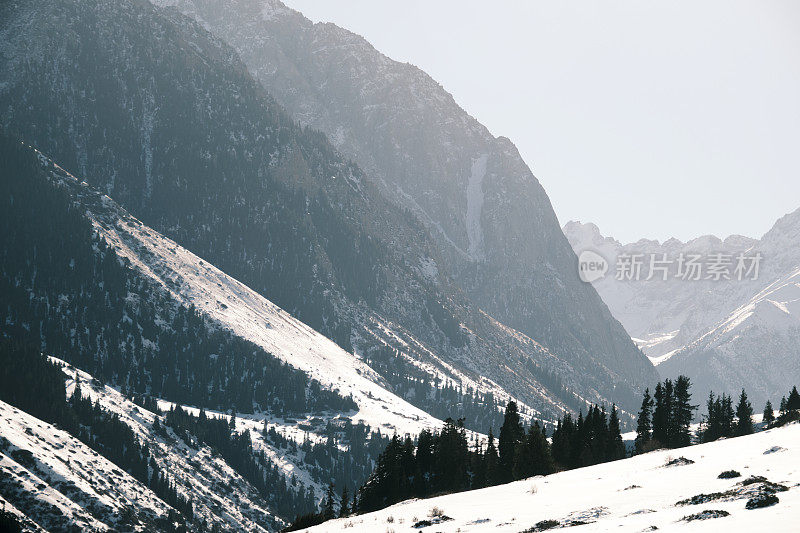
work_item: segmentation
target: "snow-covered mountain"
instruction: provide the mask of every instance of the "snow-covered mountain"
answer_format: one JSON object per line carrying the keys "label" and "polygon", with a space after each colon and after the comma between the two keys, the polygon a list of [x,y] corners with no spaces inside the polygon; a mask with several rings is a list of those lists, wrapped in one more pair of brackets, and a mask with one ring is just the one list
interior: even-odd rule
{"label": "snow-covered mountain", "polygon": [[[800,210],[781,218],[760,240],[734,235],[722,240],[713,236],[705,236],[686,242],[671,239],[662,243],[646,240],[625,244],[603,236],[595,225],[570,222],[564,226],[564,231],[577,254],[589,250],[598,253],[609,262],[610,272],[593,283],[609,308],[665,377],[684,373],[689,375],[701,391],[712,390],[734,394],[744,387],[752,399],[760,404],[770,398],[774,403],[800,376],[800,310],[797,303],[800,296],[800,253]],[[672,261],[696,255],[707,269],[718,253],[728,260],[729,279],[707,279],[709,273],[703,272],[700,280],[688,280],[677,276],[677,264],[673,263],[665,281],[660,270],[648,281],[652,253],[658,261],[665,257]],[[643,265],[640,279],[619,279],[616,269],[621,257],[642,257]],[[735,272],[739,255],[746,259],[745,268],[751,267],[753,258],[760,257],[757,270],[738,276]]]}
{"label": "snow-covered mountain", "polygon": [[[318,533],[394,531],[415,528],[421,531],[457,532],[468,531],[534,532],[580,526],[576,531],[710,531],[752,532],[756,531],[795,532],[800,504],[800,425],[795,423],[786,427],[769,430],[752,435],[674,450],[657,451],[618,461],[520,481],[505,485],[433,498],[407,501],[376,512],[327,522],[305,531]],[[771,507],[750,509],[745,506],[750,499],[764,493],[774,493],[780,501]],[[719,474],[731,470],[738,472],[735,478],[720,479]]]}
{"label": "snow-covered mountain", "polygon": [[[656,372],[605,310],[592,289],[560,279],[574,271],[574,255],[557,227],[548,201],[528,170],[511,179],[540,192],[510,193],[509,198],[529,198],[518,220],[548,220],[546,232],[532,227],[505,235],[516,242],[539,235],[546,241],[522,248],[537,258],[505,269],[495,264],[485,274],[499,282],[519,280],[527,289],[487,291],[531,312],[517,323],[492,313],[508,306],[472,298],[466,267],[445,259],[442,245],[419,215],[389,198],[378,180],[339,152],[317,131],[299,126],[253,77],[233,48],[175,9],[163,9],[143,1],[100,0],[3,4],[0,25],[0,105],[5,110],[0,121],[4,132],[29,142],[112,198],[139,220],[253,289],[349,352],[354,351],[407,400],[444,418],[453,405],[468,405],[467,392],[493,395],[490,404],[512,395],[549,420],[566,408],[578,409],[586,401],[616,402],[630,412],[636,407],[639,386],[654,381]],[[488,207],[505,196],[484,195],[480,225],[471,234],[483,233],[487,257],[492,257]],[[441,208],[459,212],[467,189],[454,187]],[[493,423],[492,416],[470,414],[468,423],[481,430]],[[453,397],[443,399],[432,390],[448,386]],[[427,160],[425,153],[409,152],[409,159]],[[486,177],[498,173],[488,159]]]}
{"label": "snow-covered mountain", "polygon": [[[315,24],[277,0],[154,0],[155,4],[175,7],[234,48],[254,78],[299,122],[324,132],[338,151],[355,161],[385,196],[416,216],[430,233],[440,254],[425,262],[427,271],[449,273],[453,282],[476,307],[507,327],[537,341],[557,357],[569,362],[578,381],[602,373],[607,377],[590,385],[627,406],[635,402],[626,391],[653,382],[655,374],[593,291],[577,280],[574,254],[564,238],[546,193],[508,138],[496,137],[464,110],[440,84],[415,66],[396,62],[378,52],[365,39],[333,24]],[[493,368],[481,368],[481,374],[504,384]],[[452,363],[469,355],[453,354],[445,358]],[[587,384],[564,385],[582,391]],[[619,383],[608,389],[602,382]]]}

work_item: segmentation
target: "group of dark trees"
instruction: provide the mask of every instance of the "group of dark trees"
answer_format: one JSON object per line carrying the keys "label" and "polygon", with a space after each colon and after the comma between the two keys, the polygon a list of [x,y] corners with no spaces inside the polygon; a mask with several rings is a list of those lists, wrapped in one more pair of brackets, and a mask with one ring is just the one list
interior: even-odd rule
{"label": "group of dark trees", "polygon": [[780,426],[792,421],[800,420],[800,394],[794,385],[788,396],[784,396],[781,400],[780,404],[778,417],[776,419],[771,402],[767,401],[764,411],[763,420],[767,427]]}
{"label": "group of dark trees", "polygon": [[469,443],[462,420],[447,419],[443,428],[439,432],[422,431],[414,442],[410,436],[401,438],[395,435],[378,459],[375,470],[359,491],[354,511],[368,512],[411,497],[425,497],[435,494],[485,487],[565,469],[623,458],[625,454],[616,407],[612,407],[610,417],[603,406],[592,405],[585,418],[581,412],[575,422],[569,414],[559,421],[552,435],[552,446],[544,429],[536,420],[525,428],[515,402],[509,402],[505,410],[504,418],[497,440],[491,428],[485,445],[479,442]]}
{"label": "group of dark trees", "polygon": [[[654,396],[650,396],[649,389],[645,390],[637,424],[637,436],[635,442],[635,453],[641,453],[660,448],[676,448],[690,445],[696,442],[709,442],[722,438],[736,437],[751,434],[756,430],[753,421],[753,408],[743,388],[735,408],[731,397],[726,394],[717,396],[711,391],[706,403],[706,412],[695,435],[691,433],[690,426],[697,406],[691,404],[690,379],[680,375],[674,382],[668,379],[656,386]],[[768,427],[788,421],[800,408],[800,394],[795,386],[787,397],[783,398],[780,405],[780,417],[776,419],[771,402],[767,401],[764,411],[763,422]]]}
{"label": "group of dark trees", "polygon": [[709,395],[706,405],[707,413],[700,427],[697,437],[699,442],[710,442],[723,437],[727,438],[752,434],[755,428],[752,421],[753,409],[744,390],[742,390],[736,409],[734,411],[732,399],[729,395],[724,394],[715,397],[713,390]]}
{"label": "group of dark trees", "polygon": [[566,413],[563,418],[559,420],[557,426],[552,435],[552,447],[554,459],[559,466],[571,469],[625,458],[626,450],[621,436],[619,415],[616,406],[612,406],[611,412],[608,417],[604,407],[595,405],[590,407],[585,418],[580,412],[575,422],[570,413]]}
{"label": "group of dark trees", "polygon": [[690,379],[685,376],[679,376],[674,382],[669,379],[657,384],[652,398],[649,389],[645,390],[637,424],[635,446],[636,452],[640,453],[663,447],[674,448],[690,445],[692,438],[690,427],[697,406],[691,404]]}

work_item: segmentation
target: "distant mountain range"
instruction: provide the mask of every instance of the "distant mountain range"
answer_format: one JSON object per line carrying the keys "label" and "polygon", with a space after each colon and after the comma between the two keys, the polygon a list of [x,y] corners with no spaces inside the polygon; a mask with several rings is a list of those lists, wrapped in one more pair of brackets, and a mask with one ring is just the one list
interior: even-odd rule
{"label": "distant mountain range", "polygon": [[[686,242],[671,239],[662,243],[646,240],[625,244],[602,235],[596,225],[569,221],[563,228],[577,254],[587,250],[596,251],[611,264],[606,276],[593,283],[611,311],[666,378],[683,373],[692,377],[699,390],[736,394],[744,387],[752,399],[760,404],[771,398],[774,404],[800,376],[800,241],[800,209],[781,218],[760,240],[734,235],[722,240],[713,236],[705,236]],[[616,269],[620,257],[640,256],[644,264],[640,280],[618,279]],[[682,255],[686,261],[693,254],[706,269],[699,280],[677,278],[677,262]],[[666,282],[660,270],[648,281],[651,253],[658,260],[674,260]],[[730,279],[715,280],[716,275],[707,268],[719,259],[720,253],[725,266],[722,270]],[[744,260],[744,271],[736,273],[739,256]],[[758,267],[748,273],[757,257]]]}

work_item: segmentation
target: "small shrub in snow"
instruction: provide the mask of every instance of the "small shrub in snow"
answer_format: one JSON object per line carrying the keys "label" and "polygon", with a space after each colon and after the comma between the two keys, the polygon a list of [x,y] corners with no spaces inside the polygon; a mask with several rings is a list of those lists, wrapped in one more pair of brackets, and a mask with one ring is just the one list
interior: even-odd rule
{"label": "small shrub in snow", "polygon": [[730,479],[740,477],[741,475],[738,471],[734,470],[727,470],[725,471],[724,471],[718,475],[718,479]]}
{"label": "small shrub in snow", "polygon": [[388,516],[387,518],[387,522],[389,523],[393,523],[394,521],[394,517],[392,516]]}
{"label": "small shrub in snow", "polygon": [[778,497],[774,494],[763,492],[748,500],[745,507],[749,510],[767,507],[777,504],[779,501]]}
{"label": "small shrub in snow", "polygon": [[704,511],[683,517],[681,520],[684,521],[689,522],[697,520],[703,520],[712,519],[729,516],[730,514],[729,512],[722,510],[704,510]]}
{"label": "small shrub in snow", "polygon": [[552,529],[556,528],[561,526],[561,523],[556,520],[549,519],[540,521],[532,528],[526,530],[522,533],[535,533]]}
{"label": "small shrub in snow", "polygon": [[696,462],[692,460],[684,457],[678,457],[680,458],[670,459],[665,465],[666,467],[679,466],[690,465]]}

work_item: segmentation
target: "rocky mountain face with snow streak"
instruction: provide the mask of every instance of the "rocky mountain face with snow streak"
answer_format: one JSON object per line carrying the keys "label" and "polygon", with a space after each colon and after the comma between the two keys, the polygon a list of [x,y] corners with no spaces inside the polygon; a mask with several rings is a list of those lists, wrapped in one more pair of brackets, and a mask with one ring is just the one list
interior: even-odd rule
{"label": "rocky mountain face with snow streak", "polygon": [[654,375],[646,360],[640,355],[592,289],[577,280],[575,256],[560,231],[547,195],[508,139],[491,135],[488,130],[460,107],[441,85],[413,65],[399,63],[379,53],[365,39],[333,24],[315,24],[276,0],[156,0],[156,4],[173,6],[195,19],[218,38],[232,45],[253,75],[298,121],[325,132],[337,150],[354,160],[387,197],[396,200],[424,223],[442,254],[428,265],[432,271],[447,272],[472,303],[506,325],[536,340],[584,374],[600,365],[612,380],[638,385],[652,381]]}
{"label": "rocky mountain face with snow streak", "polygon": [[[545,195],[515,155],[506,141],[486,141],[486,131],[462,113],[463,130],[487,143],[485,151],[467,157],[465,182],[438,195],[443,211],[463,212],[457,225],[465,230],[456,247],[442,247],[434,227],[420,219],[420,211],[398,206],[385,195],[383,177],[374,178],[337,153],[322,134],[298,127],[238,60],[236,51],[173,9],[161,10],[147,2],[11,2],[4,5],[0,101],[4,109],[3,130],[28,141],[111,196],[147,224],[201,256],[348,349],[354,348],[367,360],[388,357],[427,384],[449,382],[503,398],[511,394],[548,417],[583,398],[618,402],[630,409],[635,405],[636,387],[653,379],[653,371],[600,306],[593,291],[567,279],[565,272],[574,273],[574,257],[558,231]],[[501,244],[493,236],[502,226],[506,242],[518,241],[523,258],[542,257],[547,259],[484,267]],[[481,280],[523,284],[514,291],[493,291]],[[407,88],[407,106],[421,105],[430,99]],[[461,263],[448,258],[454,249],[473,250],[469,260]],[[405,159],[422,161],[441,157],[410,150]],[[515,321],[503,309],[525,309],[528,319]],[[528,199],[521,205],[494,207],[512,198]],[[544,221],[541,228],[517,225],[524,220]],[[450,110],[453,100],[441,91],[437,96]],[[487,221],[518,211],[513,220]],[[365,103],[357,99],[352,106],[364,109]]]}
{"label": "rocky mountain face with snow streak", "polygon": [[[658,365],[657,369],[663,376],[690,375],[700,391],[738,393],[743,386],[755,402],[777,401],[787,388],[800,377],[800,367],[796,356],[800,351],[800,316],[797,304],[800,293],[800,256],[797,252],[800,241],[800,210],[784,216],[760,240],[734,235],[722,240],[713,236],[704,236],[685,243],[674,239],[662,242],[644,240],[624,245],[612,238],[604,237],[595,225],[571,222],[563,229],[577,253],[587,250],[596,251],[610,263],[611,269],[605,277],[593,283],[613,314],[617,317],[644,352]],[[621,254],[642,256],[648,264],[651,253],[674,260],[680,256],[700,255],[707,264],[717,254],[730,257],[731,279],[702,279],[693,281],[676,278],[673,271],[665,282],[659,272],[648,282],[649,271],[644,268],[641,281],[617,279],[615,269]],[[761,257],[758,270],[740,279],[733,274],[740,254],[747,258]]]}

